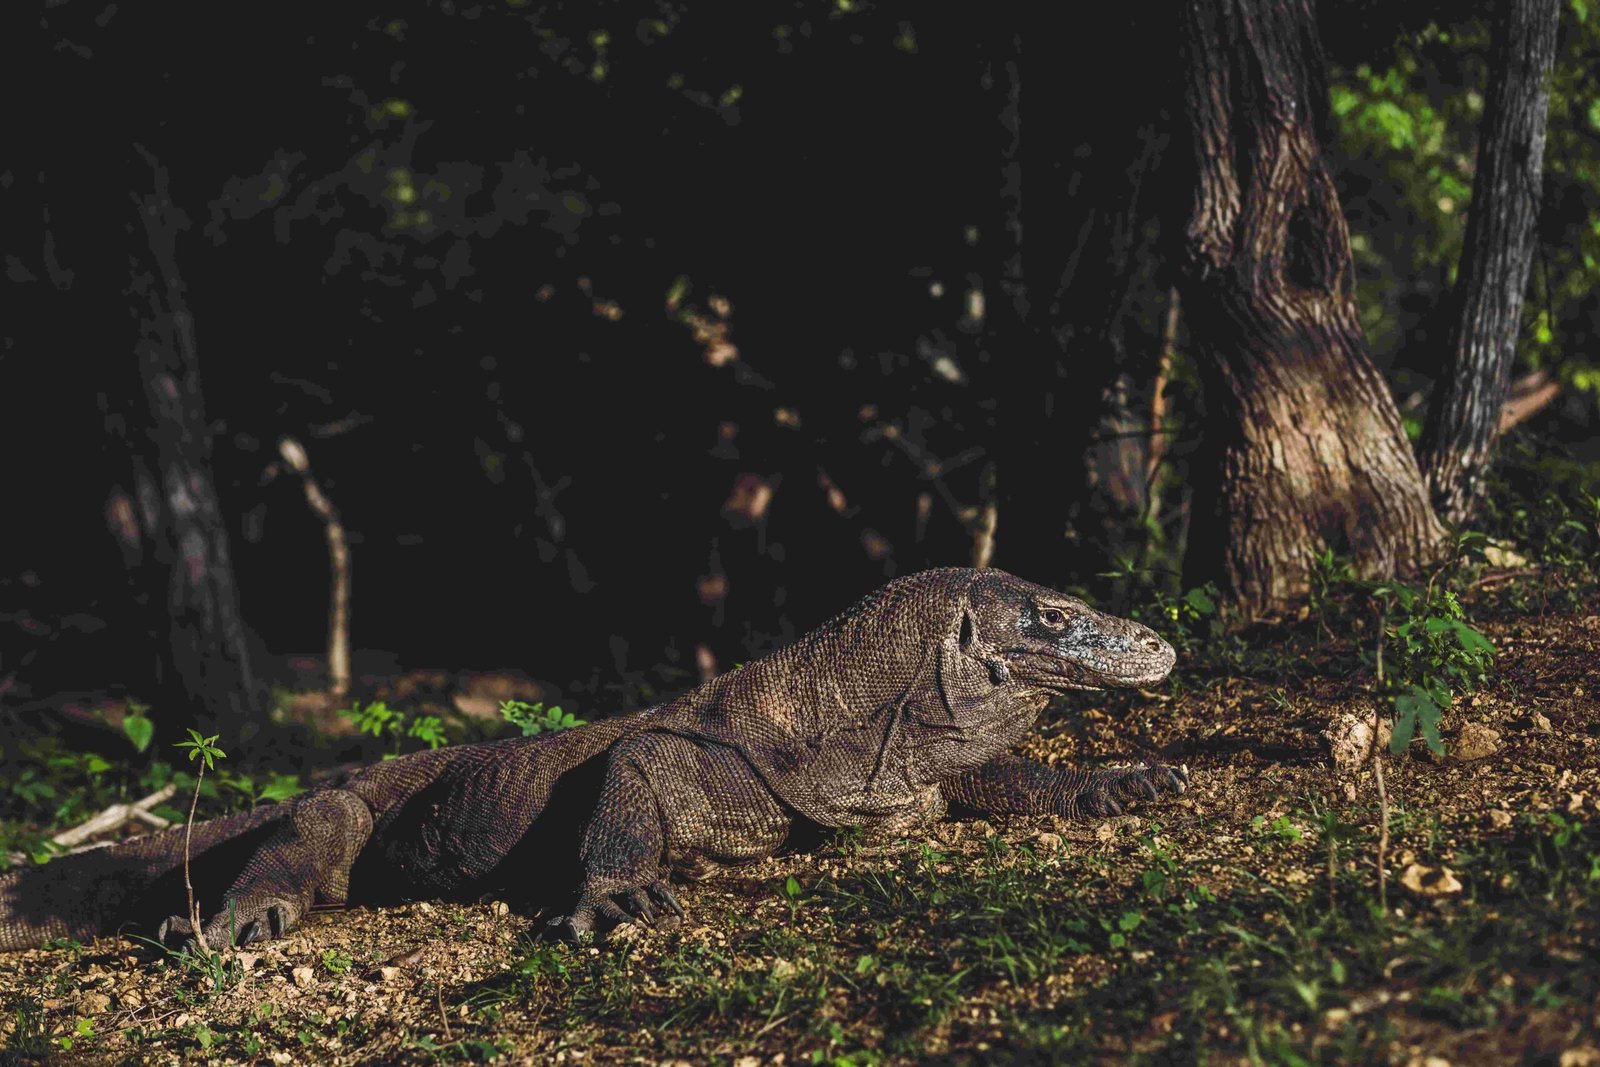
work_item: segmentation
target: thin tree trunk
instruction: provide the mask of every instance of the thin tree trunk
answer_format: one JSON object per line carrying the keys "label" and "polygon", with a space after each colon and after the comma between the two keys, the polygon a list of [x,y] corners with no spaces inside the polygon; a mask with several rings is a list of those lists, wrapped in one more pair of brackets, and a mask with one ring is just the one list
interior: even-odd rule
{"label": "thin tree trunk", "polygon": [[158,698],[187,706],[159,710],[183,717],[198,712],[237,719],[258,710],[261,693],[256,680],[232,574],[226,530],[210,474],[210,436],[200,387],[193,326],[176,263],[177,233],[188,224],[171,201],[167,173],[153,157],[140,151],[155,175],[153,193],[134,196],[149,254],[135,256],[129,292],[143,301],[135,357],[146,403],[142,412],[136,406],[130,414],[144,420],[143,432],[129,432],[143,549],[134,578],[137,593],[147,604],[157,651]]}
{"label": "thin tree trunk", "polygon": [[1435,391],[1420,454],[1435,505],[1445,520],[1456,525],[1469,520],[1499,429],[1520,327],[1521,310],[1536,242],[1551,69],[1554,61],[1559,0],[1499,0],[1491,52],[1490,77],[1463,253],[1454,299],[1457,305],[1441,379]]}
{"label": "thin tree trunk", "polygon": [[1355,305],[1347,227],[1321,148],[1319,128],[1325,105],[1324,64],[1309,0],[1193,0],[1186,6],[1185,103],[1196,167],[1195,197],[1184,233],[1179,287],[1208,409],[1204,454],[1196,457],[1195,513],[1186,563],[1189,581],[1217,580],[1229,601],[1247,617],[1286,609],[1308,591],[1312,557],[1327,549],[1351,557],[1359,573],[1370,578],[1410,570],[1434,558],[1445,532],[1433,514],[1394,401],[1368,354]]}

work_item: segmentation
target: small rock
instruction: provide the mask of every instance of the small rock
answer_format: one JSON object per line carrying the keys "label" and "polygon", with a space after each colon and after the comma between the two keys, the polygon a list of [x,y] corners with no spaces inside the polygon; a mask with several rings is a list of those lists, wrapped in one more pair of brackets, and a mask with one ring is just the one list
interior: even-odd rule
{"label": "small rock", "polygon": [[1448,867],[1431,868],[1413,863],[1406,867],[1400,877],[1400,883],[1407,889],[1419,895],[1427,897],[1438,897],[1460,893],[1463,888],[1462,884]]}
{"label": "small rock", "polygon": [[1534,712],[1531,717],[1532,727],[1536,733],[1545,734],[1549,734],[1553,733],[1553,727],[1549,718],[1542,713],[1538,712]]}
{"label": "small rock", "polygon": [[751,1055],[745,1055],[738,1058],[734,1061],[734,1067],[760,1067],[760,1060],[757,1056]]}
{"label": "small rock", "polygon": [[1059,834],[1052,832],[1042,832],[1035,839],[1038,851],[1047,855],[1055,853],[1061,849],[1064,840]]}
{"label": "small rock", "polygon": [[[1374,716],[1345,712],[1332,720],[1321,736],[1328,742],[1332,762],[1336,770],[1345,773],[1356,770],[1371,758],[1374,735]],[[1377,733],[1379,745],[1388,745],[1391,729],[1388,723],[1379,718]]]}
{"label": "small rock", "polygon": [[1513,814],[1502,809],[1492,809],[1487,813],[1491,828],[1500,829],[1509,827],[1513,821]]}
{"label": "small rock", "polygon": [[1577,815],[1582,814],[1587,797],[1586,792],[1577,792],[1569,794],[1568,804],[1565,811],[1569,814]]}
{"label": "small rock", "polygon": [[301,988],[310,988],[316,984],[315,974],[312,968],[308,966],[294,967],[291,973],[294,984]]}
{"label": "small rock", "polygon": [[1579,1046],[1563,1050],[1559,1059],[1559,1067],[1600,1067],[1600,1050],[1593,1046]]}
{"label": "small rock", "polygon": [[77,1011],[84,1016],[91,1016],[100,1014],[109,1010],[111,1005],[110,997],[103,992],[93,991],[85,994],[78,1000]]}
{"label": "small rock", "polygon": [[401,968],[394,966],[384,966],[379,968],[379,975],[383,982],[391,982],[397,979],[401,973]]}
{"label": "small rock", "polygon": [[1472,761],[1485,758],[1499,751],[1501,747],[1499,731],[1476,723],[1468,723],[1461,728],[1457,735],[1447,747],[1447,757],[1459,761]]}
{"label": "small rock", "polygon": [[510,909],[508,903],[497,900],[490,903],[490,908],[491,914],[497,918],[503,918],[509,915]]}

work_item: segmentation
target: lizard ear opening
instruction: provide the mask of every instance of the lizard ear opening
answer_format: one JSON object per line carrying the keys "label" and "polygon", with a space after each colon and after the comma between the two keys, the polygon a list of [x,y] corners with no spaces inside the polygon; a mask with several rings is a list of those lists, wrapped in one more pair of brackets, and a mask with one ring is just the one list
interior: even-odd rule
{"label": "lizard ear opening", "polygon": [[975,621],[970,610],[963,610],[958,640],[959,648],[965,652],[970,652],[972,647],[976,640],[976,628]]}

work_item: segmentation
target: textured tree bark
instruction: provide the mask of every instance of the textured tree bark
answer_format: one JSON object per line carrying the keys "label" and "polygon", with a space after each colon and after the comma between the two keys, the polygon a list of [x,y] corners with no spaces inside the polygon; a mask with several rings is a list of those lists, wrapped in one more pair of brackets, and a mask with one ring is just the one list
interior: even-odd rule
{"label": "textured tree bark", "polygon": [[176,234],[186,223],[170,200],[166,170],[146,154],[155,176],[153,193],[134,197],[149,253],[134,256],[129,294],[142,301],[135,357],[144,392],[143,428],[130,434],[140,546],[133,578],[136,596],[145,603],[156,651],[159,699],[184,705],[157,709],[177,717],[198,713],[236,721],[259,710],[261,697],[238,604],[226,534],[210,472],[210,435],[201,394],[193,329],[176,263]]}
{"label": "textured tree bark", "polygon": [[1435,506],[1446,521],[1458,525],[1470,518],[1499,430],[1536,238],[1541,189],[1550,73],[1554,62],[1559,0],[1500,0],[1491,47],[1490,78],[1462,260],[1453,297],[1456,307],[1440,382],[1435,390],[1420,455]]}
{"label": "textured tree bark", "polygon": [[1195,164],[1194,201],[1183,232],[1179,288],[1207,406],[1204,451],[1195,459],[1195,510],[1185,565],[1189,581],[1216,580],[1230,603],[1246,617],[1276,613],[1305,595],[1314,556],[1328,549],[1351,558],[1360,575],[1375,577],[1406,571],[1434,559],[1445,532],[1433,513],[1395,404],[1368,354],[1354,301],[1347,226],[1320,145],[1325,100],[1324,63],[1309,0],[1190,0],[1185,9],[1184,100]]}

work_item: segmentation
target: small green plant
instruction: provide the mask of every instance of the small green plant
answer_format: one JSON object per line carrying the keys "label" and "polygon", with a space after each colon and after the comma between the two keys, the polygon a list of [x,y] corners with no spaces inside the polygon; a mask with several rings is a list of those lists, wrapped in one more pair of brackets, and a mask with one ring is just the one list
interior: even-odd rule
{"label": "small green plant", "polygon": [[1378,662],[1380,689],[1389,696],[1395,713],[1390,750],[1402,753],[1419,731],[1431,749],[1442,754],[1443,744],[1437,729],[1441,716],[1457,694],[1475,689],[1493,669],[1494,645],[1469,622],[1456,594],[1431,582],[1424,590],[1395,583],[1376,586],[1371,593],[1379,603],[1382,631],[1379,655],[1388,659]]}
{"label": "small green plant", "polygon": [[796,918],[804,891],[800,881],[790,874],[780,888],[780,895],[789,906],[791,922]]}
{"label": "small green plant", "polygon": [[420,741],[433,750],[449,743],[441,718],[434,715],[410,716],[405,712],[390,707],[384,701],[375,701],[364,705],[358,702],[338,714],[355,724],[359,732],[381,740],[387,738],[391,743],[391,750],[384,758],[393,758],[400,754],[403,739],[408,738]]}
{"label": "small green plant", "polygon": [[337,949],[328,949],[323,952],[321,957],[323,965],[331,974],[339,975],[350,971],[354,965],[354,959],[346,953]]}
{"label": "small green plant", "polygon": [[442,721],[438,716],[427,715],[414,718],[406,729],[407,736],[421,741],[427,745],[429,749],[437,749],[449,742],[443,730]]}
{"label": "small green plant", "polygon": [[527,702],[513,699],[501,702],[499,711],[503,719],[518,728],[524,737],[568,729],[586,724],[586,720],[579,719],[557,706],[546,707],[542,702]]}
{"label": "small green plant", "polygon": [[12,1027],[4,1048],[0,1050],[0,1062],[21,1062],[42,1060],[50,1053],[51,1028],[47,1025],[42,1000],[37,997],[18,998],[9,1005]]}
{"label": "small green plant", "polygon": [[142,754],[148,749],[154,735],[154,724],[147,714],[149,706],[133,701],[128,701],[127,712],[122,721],[122,730],[137,752]]}
{"label": "small green plant", "polygon": [[1303,839],[1303,832],[1291,822],[1287,816],[1280,816],[1270,821],[1265,816],[1257,815],[1251,821],[1251,826],[1254,833],[1268,839],[1281,846],[1296,843]]}
{"label": "small green plant", "polygon": [[224,758],[225,754],[216,744],[220,735],[204,737],[195,729],[188,728],[190,739],[176,743],[177,748],[187,751],[188,759],[197,765],[196,783],[185,828],[184,851],[184,875],[190,920],[194,938],[201,951],[210,956],[211,951],[206,943],[200,921],[199,908],[192,885],[190,867],[192,830],[202,782],[206,771],[214,768],[216,760]]}

